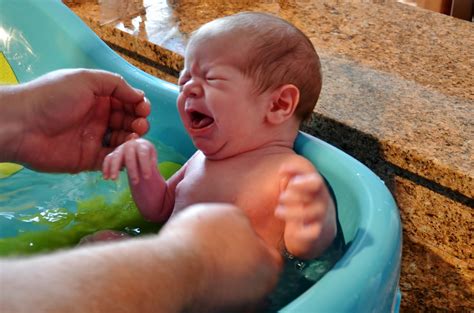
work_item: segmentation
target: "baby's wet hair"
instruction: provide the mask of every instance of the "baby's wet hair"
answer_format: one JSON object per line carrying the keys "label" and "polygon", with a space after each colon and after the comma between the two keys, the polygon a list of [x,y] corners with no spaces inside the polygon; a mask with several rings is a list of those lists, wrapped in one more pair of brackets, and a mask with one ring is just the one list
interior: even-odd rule
{"label": "baby's wet hair", "polygon": [[223,17],[206,24],[195,32],[191,38],[189,44],[196,40],[215,35],[232,35],[248,44],[248,51],[243,50],[243,59],[238,65],[239,69],[248,77],[254,79],[256,86],[256,91],[261,93],[267,90],[277,88],[285,84],[293,84],[300,90],[300,99],[295,114],[301,121],[310,117],[321,91],[322,81],[321,67],[318,54],[308,37],[300,30],[290,23],[278,17],[269,14],[256,12],[244,12],[233,15]]}

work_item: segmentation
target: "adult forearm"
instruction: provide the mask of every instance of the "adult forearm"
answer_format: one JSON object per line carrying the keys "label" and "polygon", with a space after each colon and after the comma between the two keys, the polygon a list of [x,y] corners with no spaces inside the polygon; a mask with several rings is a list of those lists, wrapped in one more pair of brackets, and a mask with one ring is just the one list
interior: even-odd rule
{"label": "adult forearm", "polygon": [[24,126],[24,115],[21,109],[24,105],[25,100],[25,96],[23,93],[23,88],[20,86],[0,86],[0,123],[1,127],[0,132],[0,162],[9,161],[16,161],[16,155],[22,140]]}
{"label": "adult forearm", "polygon": [[25,260],[7,261],[0,262],[2,292],[0,294],[0,312],[141,312],[161,312],[166,313],[181,312],[191,297],[193,283],[189,284],[189,280],[194,281],[199,270],[195,268],[187,255],[185,247],[178,247],[179,243],[162,242],[161,238],[155,237],[83,248]]}

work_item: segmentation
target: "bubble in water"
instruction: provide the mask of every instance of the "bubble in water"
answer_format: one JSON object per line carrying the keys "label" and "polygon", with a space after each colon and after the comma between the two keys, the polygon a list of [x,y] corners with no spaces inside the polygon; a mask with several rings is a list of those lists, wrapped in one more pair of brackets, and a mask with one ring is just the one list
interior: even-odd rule
{"label": "bubble in water", "polygon": [[141,230],[139,227],[134,228],[130,227],[125,227],[125,232],[130,235],[135,236],[136,236],[140,235],[142,231]]}
{"label": "bubble in water", "polygon": [[302,271],[300,270],[302,270],[306,267],[306,263],[304,261],[298,260],[294,262],[295,269]]}

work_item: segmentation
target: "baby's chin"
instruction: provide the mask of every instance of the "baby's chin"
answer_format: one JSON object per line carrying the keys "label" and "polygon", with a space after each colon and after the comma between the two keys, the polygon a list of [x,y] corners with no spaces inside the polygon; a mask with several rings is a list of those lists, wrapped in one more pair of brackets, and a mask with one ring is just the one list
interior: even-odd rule
{"label": "baby's chin", "polygon": [[220,150],[216,149],[212,149],[200,148],[198,147],[199,150],[204,154],[207,159],[211,160],[215,160],[215,161],[219,160],[226,159],[232,156],[233,155],[228,155]]}
{"label": "baby's chin", "polygon": [[218,161],[216,160],[221,160],[233,157],[241,153],[237,152],[239,151],[235,151],[229,150],[227,144],[218,145],[214,144],[209,144],[207,145],[203,144],[199,145],[201,144],[195,142],[195,146],[205,155],[207,159]]}

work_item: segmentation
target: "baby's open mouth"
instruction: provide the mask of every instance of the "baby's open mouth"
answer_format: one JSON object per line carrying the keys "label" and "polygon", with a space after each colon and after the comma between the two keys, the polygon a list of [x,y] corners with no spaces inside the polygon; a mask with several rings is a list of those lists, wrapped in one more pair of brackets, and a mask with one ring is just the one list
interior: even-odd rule
{"label": "baby's open mouth", "polygon": [[210,125],[214,122],[214,119],[211,117],[197,111],[194,111],[190,113],[191,120],[191,124],[192,128],[197,129],[201,129],[206,127]]}

